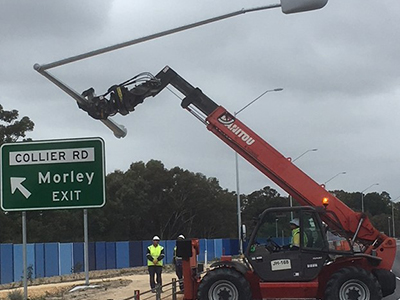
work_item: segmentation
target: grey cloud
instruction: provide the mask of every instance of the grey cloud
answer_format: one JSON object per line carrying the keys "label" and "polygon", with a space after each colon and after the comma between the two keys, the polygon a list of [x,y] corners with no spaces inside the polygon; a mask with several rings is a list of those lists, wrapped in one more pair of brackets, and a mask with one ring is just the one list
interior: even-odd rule
{"label": "grey cloud", "polygon": [[39,39],[47,37],[59,38],[64,35],[74,35],[89,34],[98,30],[106,25],[109,10],[113,1],[101,0],[97,0],[93,2],[85,1],[62,1],[40,0],[33,1],[27,0],[16,0],[8,1],[4,0],[1,2],[0,35],[3,37],[11,40],[32,39]]}

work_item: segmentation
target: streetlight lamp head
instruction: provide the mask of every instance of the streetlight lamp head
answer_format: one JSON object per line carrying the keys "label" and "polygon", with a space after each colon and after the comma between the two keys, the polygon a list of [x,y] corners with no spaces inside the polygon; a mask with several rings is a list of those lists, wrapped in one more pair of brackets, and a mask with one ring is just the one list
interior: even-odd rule
{"label": "streetlight lamp head", "polygon": [[278,92],[276,91],[282,91],[284,89],[282,88],[277,88],[272,91],[274,91]]}

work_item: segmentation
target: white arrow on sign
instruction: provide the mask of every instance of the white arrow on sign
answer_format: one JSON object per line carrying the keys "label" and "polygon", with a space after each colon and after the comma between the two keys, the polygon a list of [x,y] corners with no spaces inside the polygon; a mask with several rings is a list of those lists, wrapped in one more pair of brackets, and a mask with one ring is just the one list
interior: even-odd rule
{"label": "white arrow on sign", "polygon": [[10,178],[11,188],[11,193],[14,194],[17,189],[24,195],[27,200],[30,197],[31,193],[30,191],[25,188],[22,184],[26,179],[27,178],[19,177],[12,177]]}

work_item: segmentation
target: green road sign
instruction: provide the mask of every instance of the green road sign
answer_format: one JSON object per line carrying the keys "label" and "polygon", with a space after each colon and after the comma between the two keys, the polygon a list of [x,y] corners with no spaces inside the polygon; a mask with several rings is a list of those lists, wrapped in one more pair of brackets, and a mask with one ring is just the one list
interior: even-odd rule
{"label": "green road sign", "polygon": [[6,211],[14,211],[60,209],[89,208],[102,207],[105,203],[104,145],[103,139],[98,138],[90,138],[86,139],[60,140],[3,144],[1,148],[1,177],[0,182],[1,186],[0,193],[2,209]]}

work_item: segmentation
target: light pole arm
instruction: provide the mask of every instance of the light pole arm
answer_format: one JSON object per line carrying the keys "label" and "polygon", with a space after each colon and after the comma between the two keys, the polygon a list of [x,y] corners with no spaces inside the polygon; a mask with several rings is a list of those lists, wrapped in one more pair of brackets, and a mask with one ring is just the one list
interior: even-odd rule
{"label": "light pole arm", "polygon": [[375,183],[371,185],[362,191],[361,193],[365,192],[367,190],[373,186],[378,185],[379,185],[379,183]]}
{"label": "light pole arm", "polygon": [[245,109],[255,102],[267,93],[270,92],[276,92],[281,91],[284,89],[282,88],[278,88],[274,89],[268,90],[264,92],[257,97],[242,108],[239,111],[235,112],[234,113],[235,118],[237,114],[238,114]]}
{"label": "light pole arm", "polygon": [[309,152],[314,152],[318,150],[319,149],[313,148],[314,149],[309,149],[291,161],[294,162]]}
{"label": "light pole arm", "polygon": [[325,185],[332,180],[338,176],[343,174],[343,175],[347,173],[345,172],[340,172],[338,173],[325,182],[324,181],[324,185]]}

